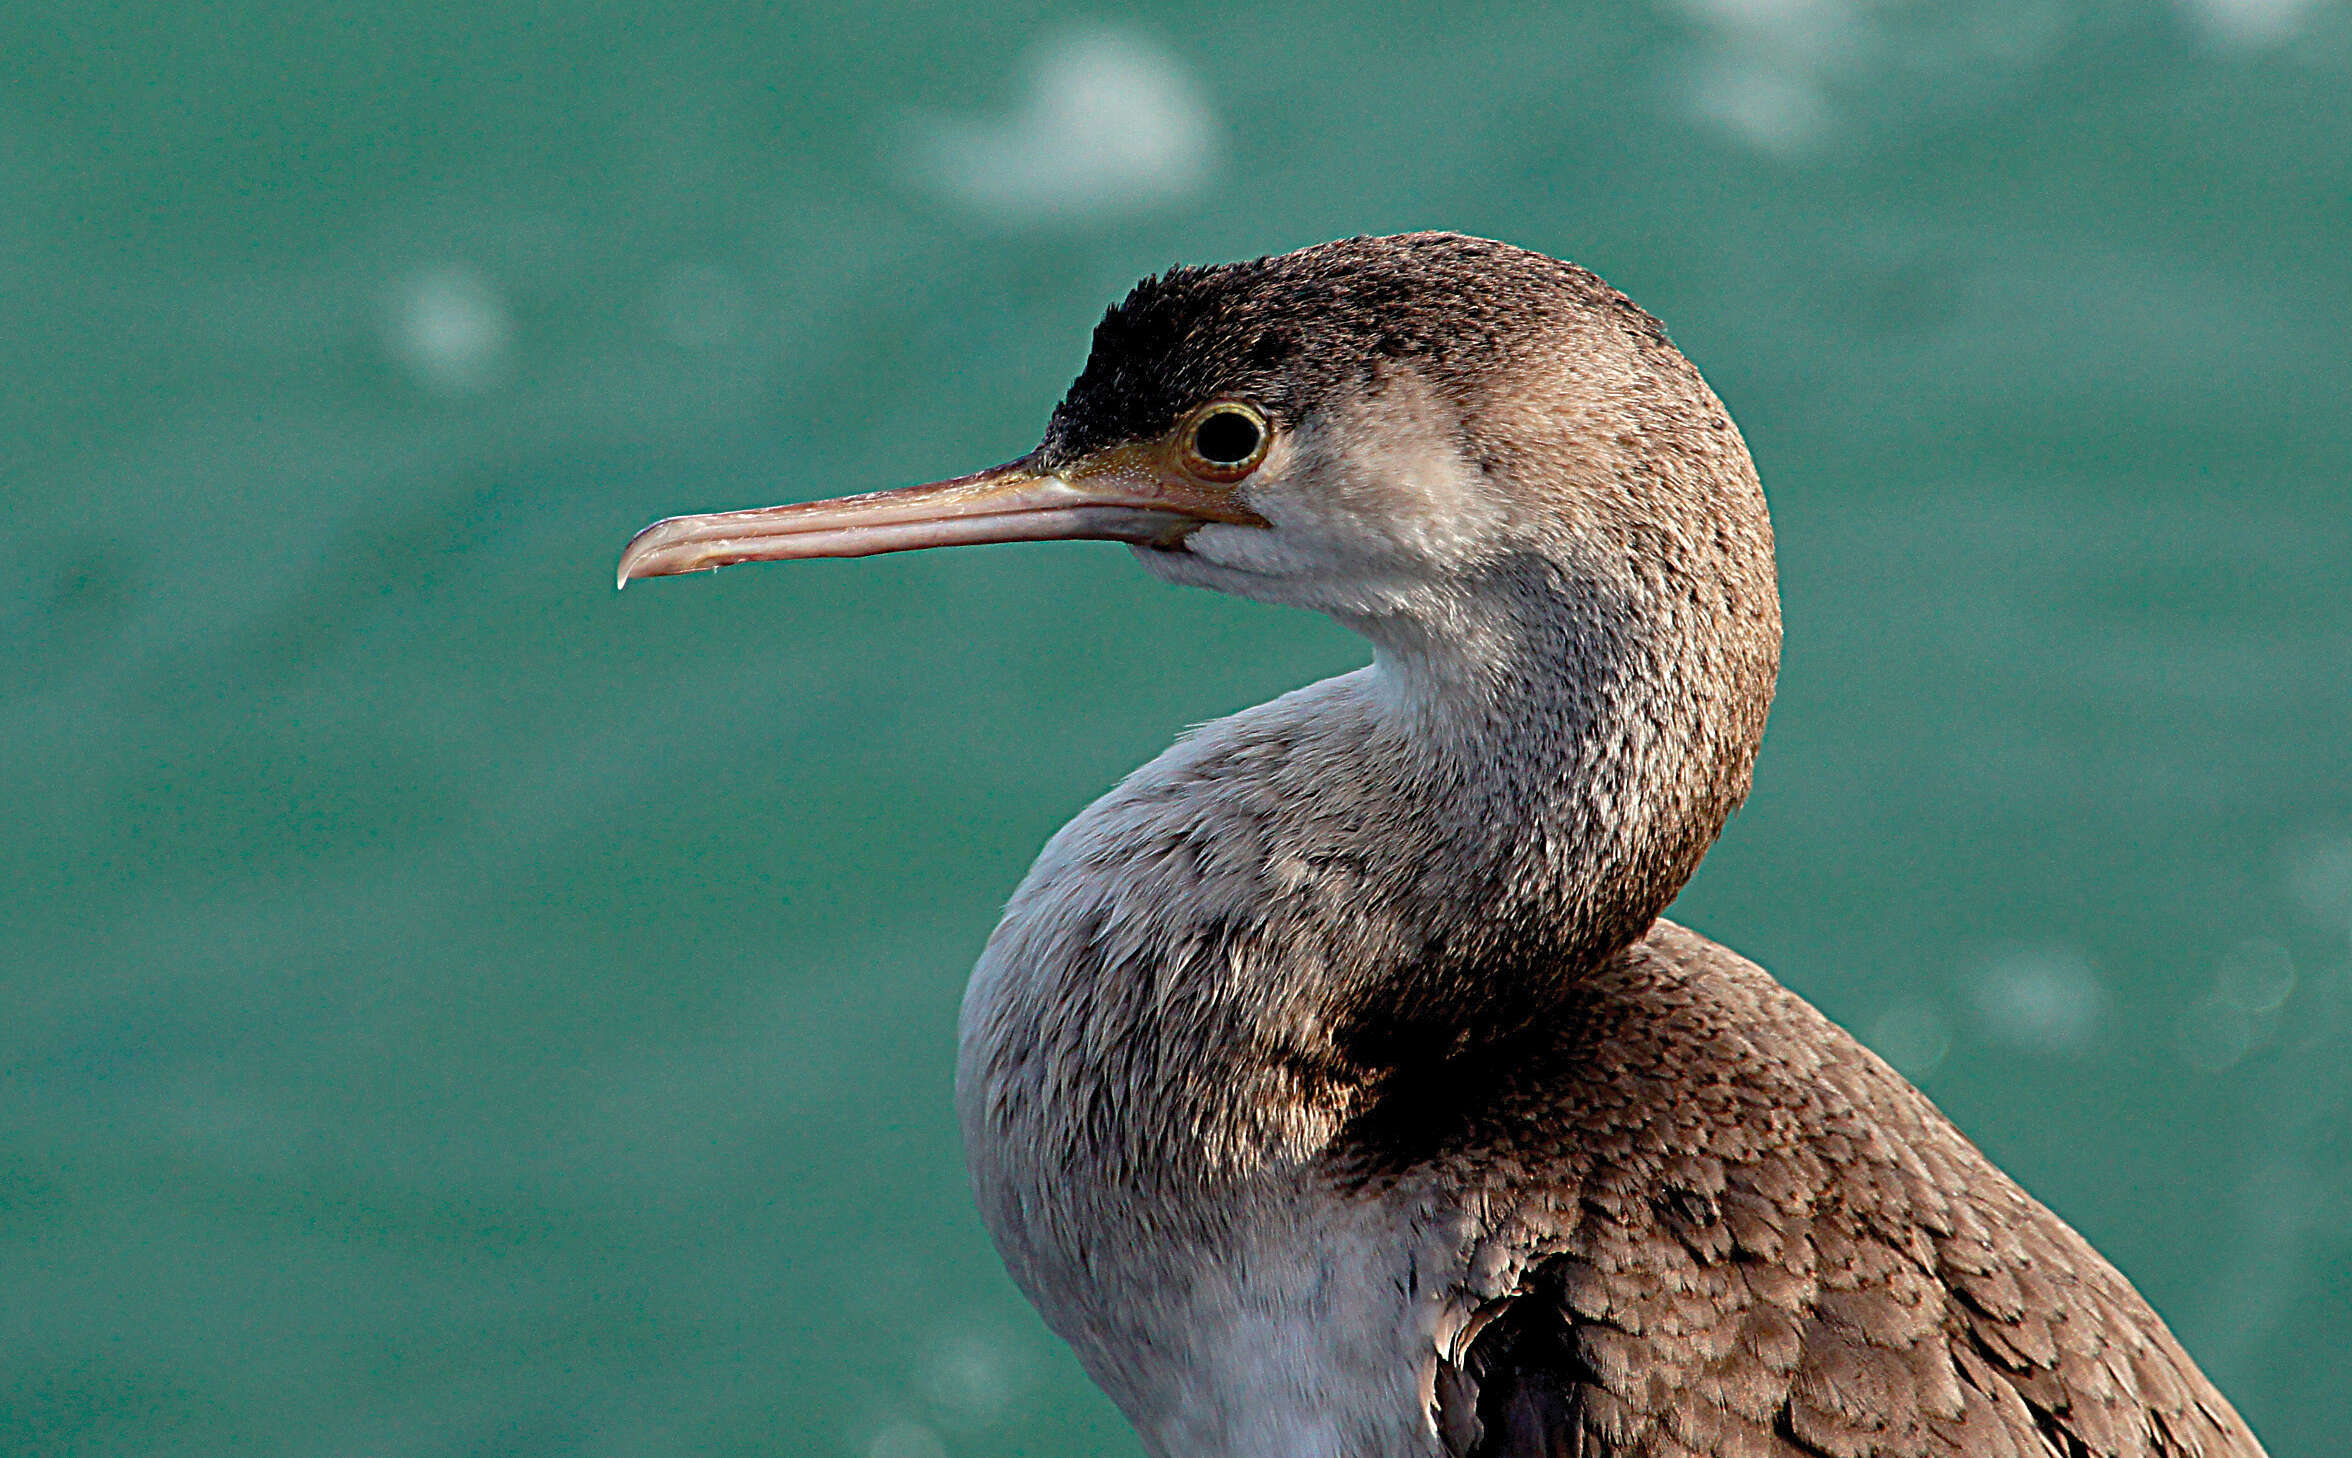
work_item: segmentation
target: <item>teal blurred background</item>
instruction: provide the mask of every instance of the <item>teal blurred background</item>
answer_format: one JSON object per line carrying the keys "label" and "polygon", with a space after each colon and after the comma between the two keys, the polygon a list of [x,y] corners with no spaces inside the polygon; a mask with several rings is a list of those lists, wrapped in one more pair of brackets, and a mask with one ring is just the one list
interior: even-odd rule
{"label": "teal blurred background", "polygon": [[1018,547],[754,570],[611,591],[621,543],[653,516],[904,483],[1000,461],[1031,445],[1104,304],[1149,269],[1434,225],[1498,236],[1590,264],[1664,318],[1743,422],[1776,504],[1788,611],[1788,665],[1754,796],[1675,914],[1760,959],[1911,1072],[1988,1150],[2131,1274],[2282,1457],[2341,1451],[2352,1306],[2352,10],[2343,1],[1707,0],[1426,14],[1369,4],[833,7],[12,2],[0,15],[0,643],[0,1452],[12,1455],[1120,1455],[1134,1441],[1004,1279],[965,1197],[950,1108],[952,1022],[963,974],[1042,837],[1181,728],[1360,662],[1364,650],[1325,621],[1153,585],[1111,546]]}

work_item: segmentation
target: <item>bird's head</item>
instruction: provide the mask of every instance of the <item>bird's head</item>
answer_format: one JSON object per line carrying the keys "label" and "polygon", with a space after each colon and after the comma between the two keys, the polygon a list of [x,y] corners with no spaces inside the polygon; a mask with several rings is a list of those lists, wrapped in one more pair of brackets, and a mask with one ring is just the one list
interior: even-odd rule
{"label": "bird's head", "polygon": [[1776,676],[1780,635],[1770,524],[1747,451],[1719,401],[1652,319],[1588,271],[1526,250],[1453,234],[1350,239],[1251,262],[1175,270],[1144,282],[1103,318],[1088,360],[1033,451],[1014,462],[954,480],[842,499],[665,520],[642,531],[622,555],[621,579],[706,570],[739,562],[868,554],[933,546],[1050,539],[1120,540],[1159,577],[1327,612],[1372,640],[1380,666],[1347,691],[1389,728],[1376,752],[1345,736],[1375,719],[1334,712],[1332,695],[1277,702],[1261,725],[1289,744],[1337,731],[1341,764],[1383,755],[1398,814],[1464,860],[1408,923],[1456,928],[1397,995],[1399,1026],[1423,1027],[1436,1009],[1455,1009],[1461,1028],[1516,1026],[1558,989],[1547,975],[1495,978],[1463,967],[1580,967],[1642,933],[1687,879],[1747,791]]}
{"label": "bird's head", "polygon": [[923,547],[1047,539],[1126,541],[1151,571],[1170,580],[1325,611],[1383,641],[1396,628],[1459,619],[1493,568],[1534,558],[1634,590],[1659,567],[1771,596],[1770,533],[1746,453],[1720,404],[1650,318],[1586,270],[1523,249],[1449,233],[1349,239],[1257,261],[1173,271],[1140,284],[1097,327],[1090,357],[1032,453],[1003,466],[947,481],[848,498],[664,520],[639,533],[620,561],[621,581],[755,561],[862,555]]}

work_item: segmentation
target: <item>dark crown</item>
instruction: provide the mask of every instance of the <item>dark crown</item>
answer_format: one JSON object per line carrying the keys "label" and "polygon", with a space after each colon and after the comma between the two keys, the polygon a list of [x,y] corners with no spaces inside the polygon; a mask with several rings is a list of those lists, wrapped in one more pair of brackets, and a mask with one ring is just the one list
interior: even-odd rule
{"label": "dark crown", "polygon": [[1090,358],[1053,417],[1039,452],[1056,465],[1122,442],[1157,437],[1194,406],[1221,394],[1250,399],[1286,428],[1295,426],[1337,392],[1364,382],[1387,361],[1409,361],[1438,385],[1466,391],[1474,377],[1568,317],[1612,316],[1626,330],[1663,346],[1664,334],[1655,321],[1586,269],[1513,246],[1447,232],[1346,239],[1284,255],[1203,267],[1180,267],[1141,282],[1096,327]]}

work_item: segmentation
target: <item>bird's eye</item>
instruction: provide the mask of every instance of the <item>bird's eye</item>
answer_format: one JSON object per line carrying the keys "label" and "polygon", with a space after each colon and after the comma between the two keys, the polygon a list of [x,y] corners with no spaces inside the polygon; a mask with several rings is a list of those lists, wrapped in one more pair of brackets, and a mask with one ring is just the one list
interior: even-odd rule
{"label": "bird's eye", "polygon": [[1271,434],[1265,418],[1255,409],[1239,402],[1219,402],[1198,413],[1183,436],[1187,465],[1197,474],[1225,481],[1238,480],[1256,468],[1266,454]]}

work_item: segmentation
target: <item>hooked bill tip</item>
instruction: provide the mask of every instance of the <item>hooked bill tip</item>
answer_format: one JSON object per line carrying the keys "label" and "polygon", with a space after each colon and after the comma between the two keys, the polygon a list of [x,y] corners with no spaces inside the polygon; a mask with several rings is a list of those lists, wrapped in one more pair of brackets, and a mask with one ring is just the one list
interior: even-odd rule
{"label": "hooked bill tip", "polygon": [[628,542],[618,560],[616,572],[616,591],[625,590],[628,583],[638,577],[664,574],[644,570],[649,562],[676,535],[675,524],[681,519],[665,518],[640,529]]}

